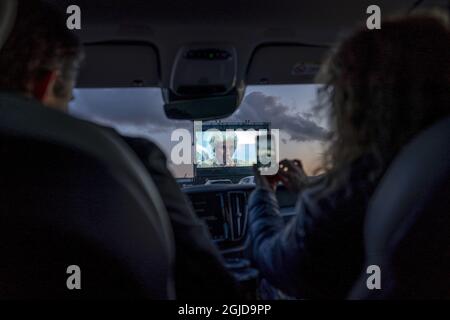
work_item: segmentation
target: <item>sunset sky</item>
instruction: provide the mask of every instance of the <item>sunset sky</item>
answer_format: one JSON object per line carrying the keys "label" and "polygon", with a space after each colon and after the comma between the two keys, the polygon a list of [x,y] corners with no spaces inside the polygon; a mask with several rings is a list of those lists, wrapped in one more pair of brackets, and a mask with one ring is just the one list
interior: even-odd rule
{"label": "sunset sky", "polygon": [[[316,101],[317,85],[291,85],[275,86],[258,86],[248,87],[243,102],[237,111],[230,117],[220,121],[270,121],[272,129],[280,129],[280,158],[296,158],[303,161],[306,171],[310,173],[319,166],[321,153],[326,132],[326,124],[314,114],[312,108]],[[167,119],[163,110],[163,103],[160,89],[154,88],[134,89],[81,89],[75,91],[75,99],[71,106],[71,113],[80,117],[114,127],[122,133],[128,135],[145,137],[155,142],[161,147],[168,157],[169,161],[172,148],[176,143],[170,141],[171,133],[177,128],[184,128],[192,130],[192,123],[188,121],[178,121]],[[192,176],[192,165],[171,165],[171,169],[176,177]]]}

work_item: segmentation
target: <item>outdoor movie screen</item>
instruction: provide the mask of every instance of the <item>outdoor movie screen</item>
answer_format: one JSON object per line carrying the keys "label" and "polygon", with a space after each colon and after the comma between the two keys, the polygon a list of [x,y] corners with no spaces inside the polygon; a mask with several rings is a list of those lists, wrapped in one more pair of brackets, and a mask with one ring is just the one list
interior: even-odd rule
{"label": "outdoor movie screen", "polygon": [[206,131],[196,131],[196,142],[195,147],[197,168],[229,167],[242,167],[251,166],[256,163],[257,157],[257,153],[256,138],[259,133],[255,130],[234,130],[228,129],[225,131],[220,131],[215,129],[211,129]]}

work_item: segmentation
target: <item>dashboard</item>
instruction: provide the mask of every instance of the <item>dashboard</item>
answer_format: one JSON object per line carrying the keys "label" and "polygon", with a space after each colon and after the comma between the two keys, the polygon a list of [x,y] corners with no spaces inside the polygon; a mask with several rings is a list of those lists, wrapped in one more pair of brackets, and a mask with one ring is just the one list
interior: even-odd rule
{"label": "dashboard", "polygon": [[[204,185],[185,187],[183,190],[190,200],[195,212],[207,225],[212,238],[221,252],[225,254],[244,250],[247,238],[248,210],[248,200],[252,191],[254,190],[254,185],[237,184],[229,185]],[[277,196],[281,213],[287,222],[295,213],[295,204],[297,199],[296,195],[290,193],[281,185],[277,190]]]}
{"label": "dashboard", "polygon": [[[259,280],[259,274],[258,270],[252,267],[251,263],[248,259],[246,253],[249,243],[249,239],[247,235],[248,223],[248,201],[251,193],[256,186],[249,184],[224,184],[220,185],[215,184],[211,185],[201,185],[186,187],[181,190],[188,196],[196,213],[205,223],[208,226],[210,234],[225,260],[226,266],[239,282],[241,287],[245,292],[250,293],[249,298],[256,299],[252,294],[257,291]],[[295,214],[295,206],[297,199],[297,195],[288,192],[284,186],[279,186],[276,193],[281,213],[287,223]]]}

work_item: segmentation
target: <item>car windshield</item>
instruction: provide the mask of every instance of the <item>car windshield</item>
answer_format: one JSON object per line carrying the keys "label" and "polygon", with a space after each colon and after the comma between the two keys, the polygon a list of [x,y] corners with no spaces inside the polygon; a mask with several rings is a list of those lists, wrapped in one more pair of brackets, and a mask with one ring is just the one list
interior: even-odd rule
{"label": "car windshield", "polygon": [[[279,130],[279,159],[301,159],[304,165],[305,171],[311,176],[320,170],[321,157],[324,147],[327,130],[326,122],[319,118],[314,111],[318,85],[310,85],[271,85],[251,86],[247,87],[245,96],[241,105],[235,113],[228,118],[220,120],[220,124],[235,123],[270,123],[270,128]],[[76,89],[74,94],[75,98],[70,107],[70,111],[74,115],[100,124],[113,127],[123,135],[144,137],[151,140],[161,147],[168,159],[170,167],[176,178],[188,178],[194,175],[194,169],[192,164],[180,164],[174,165],[171,161],[171,152],[178,141],[172,141],[171,136],[174,130],[184,128],[192,132],[194,127],[191,121],[170,120],[164,115],[162,94],[160,88],[131,88],[107,89]]]}

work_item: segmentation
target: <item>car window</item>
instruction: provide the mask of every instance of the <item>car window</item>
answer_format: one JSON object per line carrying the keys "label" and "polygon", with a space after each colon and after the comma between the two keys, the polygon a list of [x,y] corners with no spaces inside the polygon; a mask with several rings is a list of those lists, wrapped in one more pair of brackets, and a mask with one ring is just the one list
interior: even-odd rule
{"label": "car window", "polygon": [[[247,87],[245,96],[241,105],[235,113],[226,119],[222,119],[220,123],[235,122],[270,122],[271,129],[280,129],[279,153],[281,158],[296,158],[302,160],[307,174],[314,174],[320,166],[320,161],[324,146],[327,130],[327,124],[315,114],[314,109],[318,85],[263,85]],[[193,173],[193,166],[184,164],[178,165],[171,164],[171,152],[178,141],[171,141],[171,133],[178,128],[184,128],[192,132],[194,123],[187,121],[170,120],[164,115],[162,94],[160,88],[131,88],[107,89],[76,89],[74,93],[75,98],[70,107],[71,113],[76,116],[105,125],[113,127],[124,135],[144,137],[150,139],[160,146],[167,156],[172,171],[177,178],[192,177]]]}

